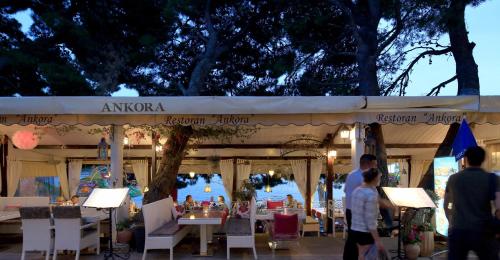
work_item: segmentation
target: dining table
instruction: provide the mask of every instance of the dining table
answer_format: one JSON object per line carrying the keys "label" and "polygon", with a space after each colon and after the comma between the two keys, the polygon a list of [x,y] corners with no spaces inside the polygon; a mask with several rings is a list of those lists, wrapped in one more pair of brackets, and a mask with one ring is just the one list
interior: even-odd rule
{"label": "dining table", "polygon": [[188,212],[178,219],[178,225],[196,225],[200,227],[200,248],[198,256],[212,256],[212,254],[209,254],[208,249],[207,241],[208,241],[207,227],[211,225],[221,225],[224,212],[219,210],[204,210],[202,211]]}

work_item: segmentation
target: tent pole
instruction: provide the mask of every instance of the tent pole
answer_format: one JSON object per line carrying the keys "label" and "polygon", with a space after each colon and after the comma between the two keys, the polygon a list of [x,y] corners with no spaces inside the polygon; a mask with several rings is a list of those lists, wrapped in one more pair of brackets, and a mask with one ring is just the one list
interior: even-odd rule
{"label": "tent pole", "polygon": [[8,146],[8,139],[7,135],[4,135],[1,141],[2,145],[1,146],[1,151],[0,151],[2,155],[0,159],[1,160],[0,175],[1,181],[1,185],[0,189],[1,191],[0,196],[5,197],[7,196],[7,166]]}
{"label": "tent pole", "polygon": [[[334,171],[333,167],[334,159],[335,158],[332,158],[328,157],[327,162],[327,176],[326,180],[327,190],[327,196],[326,201],[327,199],[327,204],[328,206],[328,201],[332,200],[333,202],[333,191]],[[327,218],[327,233],[332,235],[334,231],[333,226],[333,219],[331,218]]]}
{"label": "tent pole", "polygon": [[157,161],[156,148],[157,142],[156,138],[156,134],[153,130],[151,134],[152,141],[151,150],[152,154],[151,169],[149,176],[148,174],[149,181],[148,179],[148,184],[152,182],[153,178],[153,175],[156,173],[157,169]]}
{"label": "tent pole", "polygon": [[311,215],[312,201],[311,181],[311,160],[310,156],[307,160],[307,164],[306,183],[306,194],[305,203],[306,213],[309,217]]}

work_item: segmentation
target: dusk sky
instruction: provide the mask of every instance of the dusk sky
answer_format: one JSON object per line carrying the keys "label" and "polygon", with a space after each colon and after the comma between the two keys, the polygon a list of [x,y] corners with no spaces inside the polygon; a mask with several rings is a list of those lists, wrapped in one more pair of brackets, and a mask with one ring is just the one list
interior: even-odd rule
{"label": "dusk sky", "polygon": [[[481,95],[500,95],[499,77],[500,73],[500,51],[497,46],[500,46],[500,35],[498,27],[500,24],[500,1],[487,0],[478,7],[474,8],[470,7],[466,8],[466,20],[469,32],[469,39],[477,44],[474,50],[474,57],[479,67],[479,75],[481,87]],[[421,60],[415,67],[410,79],[411,81],[407,89],[407,96],[418,96],[427,94],[431,89],[440,83],[452,77],[455,72],[455,63],[453,57],[432,57],[432,65],[429,65],[428,59]],[[23,25],[22,29],[25,33],[29,28],[32,22],[29,11],[19,13],[15,16]],[[441,92],[441,96],[454,96],[457,92],[457,84],[456,81],[445,87]],[[136,90],[123,89],[114,93],[113,96],[138,96]],[[449,44],[448,36],[444,35],[440,42],[443,44]]]}

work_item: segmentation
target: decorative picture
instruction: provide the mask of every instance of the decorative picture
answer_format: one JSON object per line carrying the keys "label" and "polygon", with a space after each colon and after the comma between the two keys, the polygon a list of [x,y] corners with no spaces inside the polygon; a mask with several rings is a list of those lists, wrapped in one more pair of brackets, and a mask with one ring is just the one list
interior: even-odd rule
{"label": "decorative picture", "polygon": [[454,157],[443,157],[439,158],[434,158],[434,176],[435,192],[440,198],[437,204],[438,208],[436,210],[436,228],[437,232],[443,235],[447,236],[448,232],[448,226],[449,224],[444,213],[443,204],[445,191],[448,180],[451,175],[456,173],[460,170],[457,162],[456,162]]}

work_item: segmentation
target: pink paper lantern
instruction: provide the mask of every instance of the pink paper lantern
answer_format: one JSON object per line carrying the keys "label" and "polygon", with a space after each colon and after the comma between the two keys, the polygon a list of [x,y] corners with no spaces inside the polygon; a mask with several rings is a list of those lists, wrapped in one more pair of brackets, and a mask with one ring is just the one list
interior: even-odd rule
{"label": "pink paper lantern", "polygon": [[34,148],[38,145],[39,140],[37,136],[32,132],[27,130],[20,130],[15,132],[12,138],[13,143],[17,148],[25,150],[30,150]]}

